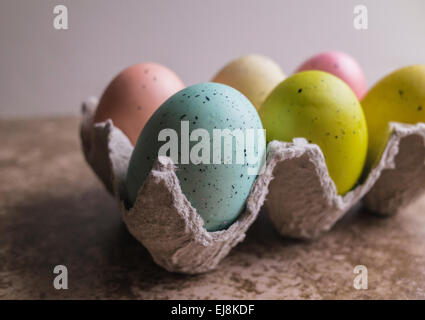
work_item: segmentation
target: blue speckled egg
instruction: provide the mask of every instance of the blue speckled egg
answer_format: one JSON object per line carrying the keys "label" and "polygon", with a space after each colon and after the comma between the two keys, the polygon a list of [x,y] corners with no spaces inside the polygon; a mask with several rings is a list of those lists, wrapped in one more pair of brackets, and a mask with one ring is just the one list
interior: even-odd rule
{"label": "blue speckled egg", "polygon": [[[265,137],[261,121],[255,108],[247,98],[238,91],[226,85],[215,83],[201,83],[181,90],[163,103],[146,124],[139,137],[131,158],[126,179],[126,186],[129,204],[133,205],[139,190],[150,171],[158,155],[165,155],[172,158],[177,167],[176,173],[184,194],[203,219],[205,228],[209,231],[215,231],[225,229],[233,223],[244,209],[247,198],[263,163],[266,148]],[[226,137],[220,137],[217,133],[222,133]],[[173,131],[177,134],[168,134]],[[251,135],[246,133],[251,130]]]}

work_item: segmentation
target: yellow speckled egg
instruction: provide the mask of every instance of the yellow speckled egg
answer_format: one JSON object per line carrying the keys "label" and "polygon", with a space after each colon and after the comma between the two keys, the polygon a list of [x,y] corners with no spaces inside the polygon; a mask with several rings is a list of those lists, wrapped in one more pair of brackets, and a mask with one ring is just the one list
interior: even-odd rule
{"label": "yellow speckled egg", "polygon": [[211,81],[228,85],[236,89],[245,95],[258,110],[268,95],[279,83],[285,79],[285,75],[277,63],[270,59],[264,56],[254,54],[250,54],[241,57],[231,62],[222,68]]}
{"label": "yellow speckled egg", "polygon": [[277,140],[286,141],[301,137],[306,139],[311,143],[317,144],[323,152],[329,173],[335,184],[339,194],[343,195],[354,187],[362,172],[366,157],[368,136],[365,118],[360,104],[356,96],[347,84],[337,77],[323,71],[304,71],[293,75],[289,77],[275,88],[266,100],[259,111],[263,126],[267,131],[267,141]]}
{"label": "yellow speckled egg", "polygon": [[382,79],[370,90],[362,101],[362,105],[365,115],[369,132],[369,144],[367,162],[367,169],[370,170],[378,163],[387,144],[390,133],[389,123],[393,121],[398,122],[412,124],[420,122],[425,122],[425,65],[413,65],[396,70]]}

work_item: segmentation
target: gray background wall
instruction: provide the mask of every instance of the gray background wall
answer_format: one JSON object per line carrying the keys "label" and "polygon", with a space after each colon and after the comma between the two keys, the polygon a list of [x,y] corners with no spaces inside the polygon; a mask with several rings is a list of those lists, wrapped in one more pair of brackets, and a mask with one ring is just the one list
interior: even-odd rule
{"label": "gray background wall", "polygon": [[[260,53],[271,57],[281,65],[285,73],[289,74],[306,58],[319,51],[333,49],[343,50],[355,56],[363,67],[370,85],[384,75],[401,66],[416,63],[425,63],[425,0],[309,0],[159,0],[155,1],[117,0],[0,0],[0,117],[19,116],[78,114],[81,99],[92,94],[99,95],[115,74],[128,65],[142,61],[155,61],[165,64],[178,73],[187,85],[209,80],[217,70],[230,60],[246,53]],[[53,7],[58,4],[67,5],[69,12],[69,30],[59,31],[53,28]],[[353,28],[353,7],[358,4],[366,4],[369,14],[369,30],[359,31]]]}

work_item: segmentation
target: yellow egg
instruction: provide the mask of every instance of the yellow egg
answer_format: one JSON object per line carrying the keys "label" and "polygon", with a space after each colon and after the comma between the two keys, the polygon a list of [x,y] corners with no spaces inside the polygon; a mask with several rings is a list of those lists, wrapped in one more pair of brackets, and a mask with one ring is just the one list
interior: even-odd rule
{"label": "yellow egg", "polygon": [[295,138],[301,137],[306,139],[311,143],[317,144],[323,152],[329,173],[335,184],[339,194],[345,194],[356,184],[362,172],[366,157],[368,137],[366,123],[362,109],[356,96],[346,83],[331,74],[320,71],[305,71],[289,77],[275,88],[262,105],[259,112],[263,125],[266,130],[267,141],[278,140],[288,142]]}
{"label": "yellow egg", "polygon": [[277,63],[270,59],[260,55],[253,54],[249,55],[243,56],[229,63],[218,72],[212,80],[212,82],[216,82],[228,85],[236,89],[245,95],[258,110],[261,105],[270,92],[283,80],[285,79],[285,75],[282,71]]}
{"label": "yellow egg", "polygon": [[389,125],[390,122],[397,122],[413,124],[420,122],[425,122],[425,65],[414,65],[402,68],[388,75],[381,80],[370,90],[362,101],[362,106],[365,114],[369,135],[368,152],[366,165],[369,170],[374,167],[380,159],[388,140],[390,134]]}

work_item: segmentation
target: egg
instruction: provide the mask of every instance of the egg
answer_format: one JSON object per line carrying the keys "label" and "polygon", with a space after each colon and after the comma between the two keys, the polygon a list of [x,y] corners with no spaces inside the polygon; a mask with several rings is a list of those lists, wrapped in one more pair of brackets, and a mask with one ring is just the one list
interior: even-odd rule
{"label": "egg", "polygon": [[212,81],[228,85],[236,89],[242,93],[251,101],[254,106],[258,109],[267,96],[277,84],[279,84],[285,77],[285,76],[278,64],[266,57],[260,55],[253,54],[249,55],[243,56],[231,62],[222,68],[214,77]]}
{"label": "egg", "polygon": [[366,79],[364,73],[356,60],[346,53],[335,51],[328,51],[315,55],[307,60],[295,71],[298,72],[309,70],[321,70],[333,74],[347,83],[357,96],[360,101],[363,98],[367,91]]}
{"label": "egg", "polygon": [[339,194],[344,194],[354,186],[361,175],[366,157],[368,136],[365,118],[359,102],[352,90],[340,79],[328,73],[320,71],[306,71],[290,76],[273,90],[259,110],[260,116],[267,133],[267,141],[277,140],[290,142],[294,138],[301,137],[306,139],[311,143],[317,144],[323,152],[329,173],[335,184]]}
{"label": "egg", "polygon": [[414,65],[402,68],[388,75],[382,79],[370,90],[362,101],[362,105],[365,115],[369,132],[369,142],[367,162],[367,168],[370,169],[379,161],[386,145],[390,134],[389,125],[390,121],[413,124],[420,122],[425,122],[425,65]]}
{"label": "egg", "polygon": [[134,146],[142,129],[155,110],[168,98],[178,91],[184,88],[183,82],[173,71],[162,65],[155,63],[140,63],[129,67],[118,74],[112,81],[105,90],[100,100],[94,116],[94,123],[101,122],[111,119],[116,127],[118,127],[129,139]]}
{"label": "egg", "polygon": [[[159,155],[170,157],[177,166],[176,173],[183,193],[202,218],[207,231],[221,230],[230,226],[244,209],[246,201],[257,175],[262,167],[262,160],[265,155],[265,136],[259,116],[255,108],[243,94],[228,86],[216,83],[202,83],[188,87],[169,98],[153,115],[143,129],[131,157],[125,183],[128,196],[128,204],[132,206],[143,183]],[[243,133],[242,139],[238,138],[239,130]],[[221,138],[220,133],[229,138]]]}

